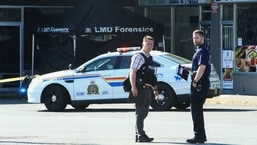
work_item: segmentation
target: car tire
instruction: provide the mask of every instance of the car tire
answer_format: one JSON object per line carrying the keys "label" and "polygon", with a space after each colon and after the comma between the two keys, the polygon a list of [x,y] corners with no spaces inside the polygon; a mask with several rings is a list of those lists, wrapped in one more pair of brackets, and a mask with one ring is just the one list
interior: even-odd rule
{"label": "car tire", "polygon": [[190,105],[190,101],[187,101],[183,102],[178,102],[173,106],[179,110],[183,110],[189,107]]}
{"label": "car tire", "polygon": [[171,109],[174,104],[176,99],[176,95],[172,89],[168,85],[164,84],[158,84],[157,87],[158,87],[158,91],[160,99],[161,100],[156,101],[154,97],[152,98],[151,107],[154,109],[152,110],[159,111],[166,111]]}
{"label": "car tire", "polygon": [[43,93],[42,97],[43,99],[43,101],[46,107],[49,111],[63,111],[66,107],[68,103],[68,97],[67,93],[63,87],[55,85],[50,85],[52,86],[48,86]]}
{"label": "car tire", "polygon": [[82,110],[86,109],[89,105],[90,104],[72,104],[72,107],[77,110]]}

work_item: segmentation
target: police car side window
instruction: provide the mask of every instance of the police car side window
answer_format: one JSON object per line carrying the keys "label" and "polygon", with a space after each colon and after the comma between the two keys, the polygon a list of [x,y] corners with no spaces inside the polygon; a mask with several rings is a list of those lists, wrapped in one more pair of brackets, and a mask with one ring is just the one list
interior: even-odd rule
{"label": "police car side window", "polygon": [[123,56],[120,61],[120,65],[119,69],[126,69],[130,68],[131,58],[131,56]]}
{"label": "police car side window", "polygon": [[111,70],[113,69],[116,58],[114,57],[106,57],[108,58],[103,58],[95,61],[93,62],[85,68],[85,70],[86,72],[93,71],[107,70]]}

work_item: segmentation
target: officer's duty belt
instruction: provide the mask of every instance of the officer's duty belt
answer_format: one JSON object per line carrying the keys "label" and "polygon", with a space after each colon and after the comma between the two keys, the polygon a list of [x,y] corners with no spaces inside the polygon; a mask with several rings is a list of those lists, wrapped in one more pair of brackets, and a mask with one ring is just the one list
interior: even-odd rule
{"label": "officer's duty belt", "polygon": [[148,84],[143,84],[140,86],[144,89],[145,89],[152,87]]}

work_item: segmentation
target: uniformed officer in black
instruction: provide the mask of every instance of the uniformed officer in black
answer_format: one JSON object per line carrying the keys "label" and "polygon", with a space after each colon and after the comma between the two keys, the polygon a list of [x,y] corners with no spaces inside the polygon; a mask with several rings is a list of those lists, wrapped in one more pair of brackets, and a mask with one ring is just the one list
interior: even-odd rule
{"label": "uniformed officer in black", "polygon": [[[136,97],[142,97],[142,93],[144,96],[144,101],[142,102],[136,102],[135,105],[136,124],[135,128],[136,132],[136,142],[150,142],[154,139],[149,137],[148,137],[145,131],[144,130],[144,121],[148,114],[149,108],[150,103],[153,95],[152,96],[153,92],[155,96],[155,99],[158,99],[157,82],[153,66],[148,65],[149,71],[151,73],[144,72],[148,74],[143,75],[142,77],[141,70],[141,66],[145,64],[146,62],[144,61],[150,61],[151,65],[152,60],[150,54],[153,48],[154,44],[154,38],[150,36],[145,36],[143,39],[141,52],[136,54],[132,56],[130,68],[130,73],[131,93]],[[140,84],[143,83],[141,84],[143,85],[138,85],[139,81],[140,79]]]}
{"label": "uniformed officer in black", "polygon": [[203,143],[207,141],[204,124],[203,106],[205,102],[208,92],[210,84],[209,78],[211,69],[210,60],[210,54],[208,49],[204,43],[205,38],[204,33],[202,30],[195,30],[193,33],[193,42],[194,44],[197,48],[193,56],[192,61],[192,67],[191,69],[192,75],[191,91],[190,98],[190,107],[193,123],[194,138],[185,140],[189,143]]}

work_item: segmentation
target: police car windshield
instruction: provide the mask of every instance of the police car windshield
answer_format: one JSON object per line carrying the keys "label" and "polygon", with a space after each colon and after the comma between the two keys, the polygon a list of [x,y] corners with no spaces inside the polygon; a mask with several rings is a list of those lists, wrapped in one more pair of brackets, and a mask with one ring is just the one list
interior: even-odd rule
{"label": "police car windshield", "polygon": [[184,64],[191,63],[191,61],[185,58],[172,54],[168,53],[170,54],[159,55],[162,57],[169,60],[179,64]]}

